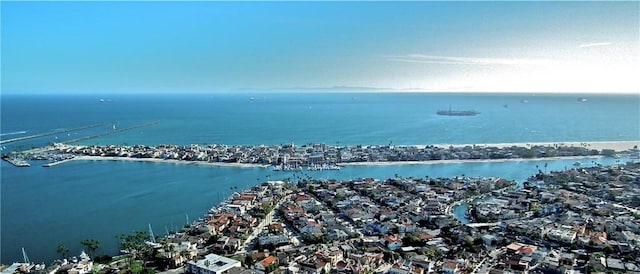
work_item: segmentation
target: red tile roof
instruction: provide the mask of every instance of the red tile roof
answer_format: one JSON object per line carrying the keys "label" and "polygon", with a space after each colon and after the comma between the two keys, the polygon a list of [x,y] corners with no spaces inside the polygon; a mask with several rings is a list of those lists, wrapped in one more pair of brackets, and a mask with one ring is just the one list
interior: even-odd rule
{"label": "red tile roof", "polygon": [[260,264],[266,268],[267,267],[273,264],[277,261],[277,258],[273,256],[270,256],[260,261]]}

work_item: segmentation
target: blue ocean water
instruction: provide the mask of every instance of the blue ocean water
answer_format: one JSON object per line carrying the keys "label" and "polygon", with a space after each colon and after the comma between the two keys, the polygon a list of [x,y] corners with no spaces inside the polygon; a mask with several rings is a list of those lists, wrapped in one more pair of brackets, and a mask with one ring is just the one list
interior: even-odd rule
{"label": "blue ocean water", "polygon": [[[158,120],[157,125],[84,141],[83,144],[191,144],[212,143],[235,144],[269,144],[322,142],[332,145],[371,144],[412,144],[595,141],[640,140],[640,95],[572,95],[448,94],[315,93],[311,94],[258,94],[53,96],[1,95],[1,138],[5,139],[106,122],[102,127],[7,144],[3,152],[110,131],[114,123],[118,129]],[[57,244],[65,244],[74,254],[81,251],[80,240],[93,237],[103,243],[102,253],[117,253],[116,234],[146,229],[150,223],[157,235],[186,224],[187,214],[191,220],[202,216],[213,205],[230,194],[230,186],[245,188],[268,179],[294,178],[292,173],[280,173],[258,168],[229,168],[175,164],[101,161],[78,161],[46,169],[34,162],[31,168],[17,168],[1,162],[1,218],[0,262],[9,263],[21,259],[21,246],[33,261],[49,262],[59,256],[54,252]],[[498,176],[521,181],[535,172],[539,161],[370,167],[350,167],[337,171],[309,172],[306,176],[343,179],[361,177],[387,178],[396,175],[420,177],[481,176]],[[472,109],[482,113],[472,117],[437,116],[435,111],[450,107],[454,109]],[[575,160],[546,161],[549,170],[571,167]],[[618,160],[602,158],[594,161],[603,164],[611,164]],[[595,164],[592,159],[581,159],[584,165]]]}
{"label": "blue ocean water", "polygon": [[[378,93],[313,93],[306,94],[139,95],[81,96],[2,96],[2,134],[25,131],[29,134],[100,123],[115,123],[118,128],[154,121],[160,122],[154,126],[83,142],[87,144],[189,144],[212,143],[235,144],[267,144],[324,142],[331,145],[382,144],[494,143],[509,142],[534,142],[636,140],[640,132],[640,95],[614,96],[584,95],[585,102],[578,101],[579,95],[449,94],[409,93],[400,94]],[[436,110],[449,108],[461,110],[475,110],[482,113],[472,117],[436,116]],[[56,141],[55,137],[64,138],[68,136],[50,136],[37,141]],[[109,125],[94,131],[99,132],[111,129]],[[24,142],[22,146],[29,146],[32,142]],[[84,132],[73,132],[74,137]],[[100,98],[111,101],[100,102]]]}

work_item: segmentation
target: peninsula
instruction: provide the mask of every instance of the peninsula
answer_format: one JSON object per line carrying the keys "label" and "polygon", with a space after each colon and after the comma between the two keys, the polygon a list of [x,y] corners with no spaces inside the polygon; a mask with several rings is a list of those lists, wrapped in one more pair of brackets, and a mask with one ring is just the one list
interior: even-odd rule
{"label": "peninsula", "polygon": [[332,146],[325,144],[309,144],[299,145],[291,144],[267,146],[263,145],[256,146],[220,145],[222,144],[181,146],[175,145],[165,145],[151,146],[143,145],[123,146],[115,145],[99,146],[95,145],[85,146],[76,146],[65,144],[55,144],[48,147],[2,155],[4,159],[17,166],[28,166],[25,160],[49,160],[48,167],[71,160],[83,159],[98,160],[113,160],[162,161],[235,166],[264,167],[272,166],[274,170],[283,171],[315,170],[336,169],[346,165],[420,164],[439,163],[450,161],[492,161],[546,159],[565,157],[621,157],[638,158],[640,153],[638,147],[640,141],[621,141],[617,142],[544,143],[526,143],[471,145],[437,145],[407,146],[377,145]]}

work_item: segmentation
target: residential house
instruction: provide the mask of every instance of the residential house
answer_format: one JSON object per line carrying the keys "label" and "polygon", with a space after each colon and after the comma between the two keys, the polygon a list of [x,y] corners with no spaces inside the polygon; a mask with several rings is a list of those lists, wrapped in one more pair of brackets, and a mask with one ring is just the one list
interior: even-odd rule
{"label": "residential house", "polygon": [[254,267],[259,273],[269,273],[277,269],[278,265],[278,258],[274,256],[268,256],[255,264]]}
{"label": "residential house", "polygon": [[214,254],[207,254],[204,259],[196,261],[197,262],[192,261],[188,262],[186,270],[187,273],[196,274],[220,274],[225,273],[231,269],[235,267],[241,267],[241,262],[225,257]]}

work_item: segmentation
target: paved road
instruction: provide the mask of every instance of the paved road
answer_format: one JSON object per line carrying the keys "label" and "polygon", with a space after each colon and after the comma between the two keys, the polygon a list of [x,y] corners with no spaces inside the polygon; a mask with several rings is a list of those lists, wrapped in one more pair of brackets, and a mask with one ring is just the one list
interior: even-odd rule
{"label": "paved road", "polygon": [[242,246],[235,254],[240,254],[249,252],[253,249],[253,245],[251,243],[263,230],[266,226],[272,222],[275,212],[279,209],[281,205],[284,201],[289,199],[293,194],[289,194],[278,201],[278,203],[274,206],[272,211],[266,215],[264,219],[262,219],[260,223],[254,228],[253,232],[249,235],[245,241]]}

